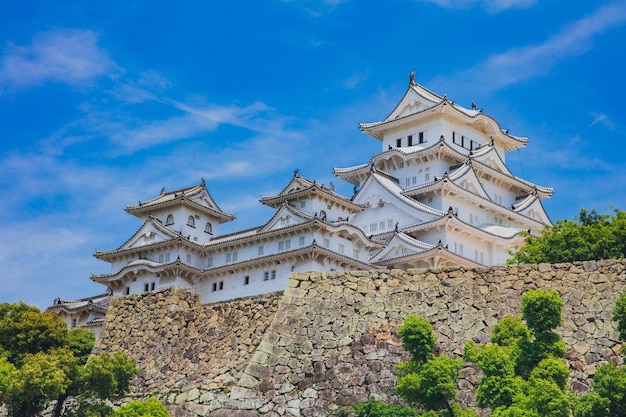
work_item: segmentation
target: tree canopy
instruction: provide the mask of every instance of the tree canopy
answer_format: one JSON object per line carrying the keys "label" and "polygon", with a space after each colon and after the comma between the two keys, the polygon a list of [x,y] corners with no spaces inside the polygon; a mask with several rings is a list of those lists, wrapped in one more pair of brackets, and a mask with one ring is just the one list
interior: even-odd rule
{"label": "tree canopy", "polygon": [[130,378],[137,372],[134,360],[119,352],[114,354],[102,353],[97,356],[89,357],[95,338],[94,333],[83,329],[68,330],[66,325],[59,317],[23,303],[14,304],[2,303],[0,307],[0,402],[6,405],[9,417],[31,417],[39,414],[52,403],[57,402],[52,414],[57,417],[63,413],[65,400],[71,396],[77,401],[76,416],[107,415],[106,413],[86,414],[80,411],[96,407],[113,410],[104,404],[105,400],[120,398],[129,390]]}
{"label": "tree canopy", "polygon": [[545,228],[541,236],[526,235],[525,244],[520,248],[514,248],[511,252],[512,257],[508,263],[553,263],[605,259],[619,259],[626,256],[626,212],[613,208],[613,214],[598,214],[595,209],[588,210],[581,209],[577,220],[558,220],[550,227]]}
{"label": "tree canopy", "polygon": [[562,359],[566,352],[565,345],[560,336],[552,331],[562,323],[561,312],[563,303],[559,295],[554,291],[532,290],[522,296],[522,317],[508,317],[500,321],[492,331],[490,345],[477,345],[472,341],[468,341],[465,346],[465,359],[478,365],[484,373],[484,377],[479,381],[476,398],[478,406],[492,408],[492,417],[569,417],[575,403],[575,397],[566,387],[569,371]]}

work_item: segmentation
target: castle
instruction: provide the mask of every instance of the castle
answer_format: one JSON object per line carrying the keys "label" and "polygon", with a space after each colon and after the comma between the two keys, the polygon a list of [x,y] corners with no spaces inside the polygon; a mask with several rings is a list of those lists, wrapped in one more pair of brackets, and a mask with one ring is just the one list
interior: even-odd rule
{"label": "castle", "polygon": [[152,199],[124,209],[141,220],[140,228],[117,249],[95,252],[96,257],[111,264],[111,273],[92,275],[91,279],[105,286],[108,292],[99,296],[69,301],[59,299],[47,310],[60,315],[70,327],[83,326],[99,331],[109,298],[151,291],[165,287],[176,286],[193,289],[205,304],[284,290],[290,273],[312,271],[339,271],[494,265],[505,263],[508,249],[523,242],[523,232],[537,235],[550,221],[540,201],[552,195],[553,189],[536,185],[513,175],[506,165],[506,153],[525,146],[529,139],[511,135],[472,103],[471,109],[465,108],[418,85],[412,72],[405,95],[383,121],[359,125],[362,132],[381,142],[382,150],[363,165],[332,170],[337,177],[354,185],[354,195],[349,198],[340,195],[333,189],[301,176],[298,169],[281,193],[261,198],[261,203],[275,209],[275,214],[263,225],[229,234],[219,234],[219,225],[234,220],[235,216],[222,210],[211,196],[204,181],[188,188],[162,192]]}

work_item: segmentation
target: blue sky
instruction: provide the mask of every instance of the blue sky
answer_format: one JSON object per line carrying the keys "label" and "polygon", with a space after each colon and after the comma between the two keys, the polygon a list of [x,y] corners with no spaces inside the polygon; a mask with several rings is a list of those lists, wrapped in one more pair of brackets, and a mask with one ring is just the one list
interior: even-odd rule
{"label": "blue sky", "polygon": [[626,5],[623,1],[539,0],[290,1],[188,2],[129,1],[97,2],[71,1],[25,1],[0,3],[0,209],[0,302],[24,301],[44,309],[57,296],[68,299],[101,293],[105,288],[90,281],[90,273],[109,273],[109,265],[92,257],[95,250],[117,249],[141,224],[138,219],[123,212],[124,206],[154,197],[164,186],[167,191],[196,184],[204,177],[219,206],[239,217],[222,229],[230,232],[264,223],[273,213],[257,200],[277,192],[289,181],[296,167],[306,177],[335,186],[347,196],[352,188],[332,176],[332,168],[357,165],[380,151],[380,143],[357,130],[358,123],[382,120],[403,95],[413,67],[418,83],[469,108],[471,100],[513,134],[530,137],[528,148],[507,154],[507,162],[515,174],[541,185],[555,187],[555,196],[543,202],[552,220],[574,218],[582,207],[609,213],[611,205],[626,210],[625,140]]}

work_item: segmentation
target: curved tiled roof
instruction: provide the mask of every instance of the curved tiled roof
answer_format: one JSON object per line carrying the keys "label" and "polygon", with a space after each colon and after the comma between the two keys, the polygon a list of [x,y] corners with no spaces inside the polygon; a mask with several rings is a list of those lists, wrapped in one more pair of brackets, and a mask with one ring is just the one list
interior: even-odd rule
{"label": "curved tiled roof", "polygon": [[[368,134],[377,140],[382,140],[382,133],[386,128],[405,123],[406,121],[420,117],[428,113],[432,114],[450,108],[469,123],[475,120],[480,120],[493,125],[498,137],[498,141],[502,143],[503,148],[509,150],[513,150],[523,146],[528,142],[527,138],[510,135],[507,130],[502,129],[499,124],[494,118],[483,113],[482,110],[470,110],[463,107],[448,100],[447,96],[442,97],[436,94],[420,85],[415,83],[410,85],[402,98],[391,112],[383,121],[371,123],[362,123],[358,126],[363,132]],[[391,119],[390,118],[411,91],[413,91],[431,103],[431,105],[411,113]]]}
{"label": "curved tiled roof", "polygon": [[470,233],[475,234],[479,234],[484,233],[492,237],[497,237],[502,239],[509,240],[519,235],[523,231],[519,229],[495,225],[486,225],[481,227],[471,224],[459,219],[457,215],[450,211],[446,215],[436,219],[405,227],[401,229],[407,232],[424,231],[440,225],[449,221],[453,221],[457,227],[461,227],[465,229]]}
{"label": "curved tiled roof", "polygon": [[[201,184],[168,192],[163,191],[159,196],[144,202],[140,201],[138,205],[130,205],[124,209],[129,213],[140,217],[143,214],[152,212],[155,210],[182,204],[188,205],[195,209],[216,217],[222,222],[232,221],[235,217],[233,214],[227,213],[220,209],[211,196],[203,179]],[[193,199],[200,196],[204,196],[204,204],[199,203]]]}
{"label": "curved tiled roof", "polygon": [[83,298],[76,300],[63,300],[59,298],[54,300],[54,304],[46,309],[46,311],[54,312],[65,311],[69,313],[83,311],[94,310],[102,312],[106,312],[111,298],[111,293],[105,293],[99,295]]}
{"label": "curved tiled roof", "polygon": [[[269,197],[261,197],[260,202],[269,206],[275,208],[286,202],[303,197],[318,196],[322,199],[328,199],[339,205],[344,207],[354,212],[362,211],[365,208],[354,203],[349,199],[342,196],[335,192],[333,188],[324,186],[301,176],[296,171],[291,181],[278,195]],[[297,184],[296,188],[293,187]]]}
{"label": "curved tiled roof", "polygon": [[374,180],[389,192],[396,196],[399,200],[412,207],[422,212],[430,214],[436,216],[440,216],[446,214],[441,211],[419,202],[413,199],[402,194],[402,188],[389,179],[385,176],[381,175],[377,172],[372,172],[371,178]]}

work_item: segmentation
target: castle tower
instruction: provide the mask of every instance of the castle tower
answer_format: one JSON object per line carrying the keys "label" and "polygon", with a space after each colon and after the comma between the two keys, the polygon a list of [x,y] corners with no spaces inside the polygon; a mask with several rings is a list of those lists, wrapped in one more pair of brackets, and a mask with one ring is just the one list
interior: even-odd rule
{"label": "castle tower", "polygon": [[411,76],[409,85],[402,99],[385,119],[379,122],[359,124],[362,132],[381,142],[382,150],[367,163],[353,167],[333,169],[336,176],[355,185],[359,190],[353,201],[368,208],[354,216],[353,224],[385,246],[369,259],[373,264],[390,268],[491,265],[504,263],[508,256],[507,249],[523,243],[523,231],[538,235],[544,226],[551,224],[540,199],[552,196],[553,189],[536,185],[513,175],[506,165],[506,153],[525,146],[529,139],[511,135],[500,127],[497,121],[476,108],[468,109],[430,91],[415,82]]}

